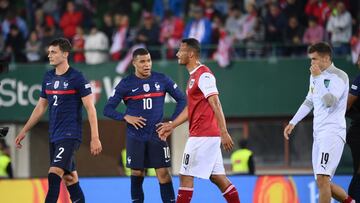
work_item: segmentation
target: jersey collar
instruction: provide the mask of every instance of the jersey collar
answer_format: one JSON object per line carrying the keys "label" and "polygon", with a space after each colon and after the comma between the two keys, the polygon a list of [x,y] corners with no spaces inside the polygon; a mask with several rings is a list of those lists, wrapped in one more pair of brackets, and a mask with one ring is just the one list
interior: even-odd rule
{"label": "jersey collar", "polygon": [[190,72],[190,75],[196,72],[203,64],[199,64],[195,69]]}

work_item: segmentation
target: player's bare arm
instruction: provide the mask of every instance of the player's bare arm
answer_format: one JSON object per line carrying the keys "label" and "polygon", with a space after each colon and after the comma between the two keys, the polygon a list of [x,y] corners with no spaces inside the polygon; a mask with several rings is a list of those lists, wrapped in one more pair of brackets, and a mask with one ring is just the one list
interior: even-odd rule
{"label": "player's bare arm", "polygon": [[283,134],[287,141],[288,139],[289,141],[289,136],[291,135],[292,131],[293,130],[295,126],[294,125],[289,123],[284,129],[284,130]]}
{"label": "player's bare arm", "polygon": [[142,128],[147,124],[145,123],[146,119],[140,116],[135,116],[125,115],[124,118],[124,120],[128,123],[132,125],[138,130],[140,128]]}
{"label": "player's bare arm", "polygon": [[91,130],[91,135],[90,150],[92,155],[98,155],[102,150],[102,146],[99,138],[98,127],[96,110],[93,102],[92,95],[93,94],[91,94],[84,97],[82,97],[82,101],[85,108],[87,112],[89,122]]}
{"label": "player's bare arm", "polygon": [[40,97],[37,104],[34,109],[30,117],[23,128],[20,132],[15,139],[15,142],[16,148],[20,149],[22,146],[21,141],[25,138],[26,134],[40,119],[46,111],[47,110],[48,102],[47,100],[41,97]]}
{"label": "player's bare arm", "polygon": [[352,95],[353,94],[348,94],[347,106],[347,110],[349,110],[357,99],[358,99],[358,96]]}
{"label": "player's bare arm", "polygon": [[232,150],[234,144],[232,139],[230,135],[227,130],[225,117],[224,116],[222,108],[218,95],[213,95],[209,97],[208,98],[209,103],[212,108],[213,112],[214,111],[217,122],[220,129],[220,133],[221,139],[222,144],[225,150],[228,151]]}
{"label": "player's bare arm", "polygon": [[188,107],[186,106],[183,110],[174,120],[175,121],[164,123],[160,123],[156,125],[157,127],[157,132],[160,138],[161,139],[165,141],[170,134],[172,134],[173,129],[182,124],[188,119]]}

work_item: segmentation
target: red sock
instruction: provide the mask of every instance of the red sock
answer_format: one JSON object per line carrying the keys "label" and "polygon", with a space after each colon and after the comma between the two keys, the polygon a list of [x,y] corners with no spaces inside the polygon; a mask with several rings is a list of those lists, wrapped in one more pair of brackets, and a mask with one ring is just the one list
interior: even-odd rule
{"label": "red sock", "polygon": [[180,187],[178,191],[178,193],[176,203],[190,203],[193,193],[193,188]]}
{"label": "red sock", "polygon": [[230,184],[226,189],[224,193],[223,194],[224,197],[227,201],[227,203],[240,203],[240,201],[239,197],[238,192],[234,185]]}
{"label": "red sock", "polygon": [[[349,196],[342,202],[345,203],[352,203],[353,199]],[[354,202],[355,202],[355,201],[354,200]]]}

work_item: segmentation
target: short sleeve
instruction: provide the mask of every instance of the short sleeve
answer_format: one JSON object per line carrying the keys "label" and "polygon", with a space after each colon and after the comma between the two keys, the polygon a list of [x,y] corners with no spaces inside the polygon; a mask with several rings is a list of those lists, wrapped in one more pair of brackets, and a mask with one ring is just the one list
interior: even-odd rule
{"label": "short sleeve", "polygon": [[46,90],[46,75],[45,75],[42,82],[42,86],[40,94],[41,99],[42,98],[47,99]]}
{"label": "short sleeve", "polygon": [[84,97],[92,93],[91,89],[91,85],[85,78],[82,74],[79,74],[78,78],[77,79],[76,85],[76,89],[79,93],[81,97]]}
{"label": "short sleeve", "polygon": [[206,72],[202,74],[201,75],[198,82],[198,86],[206,98],[212,95],[217,94],[218,94],[218,91],[216,85],[216,80],[214,76],[210,73],[208,72]]}
{"label": "short sleeve", "polygon": [[358,76],[357,76],[355,80],[352,83],[350,87],[350,91],[349,89],[350,94],[354,95],[355,96],[360,96],[360,75]]}

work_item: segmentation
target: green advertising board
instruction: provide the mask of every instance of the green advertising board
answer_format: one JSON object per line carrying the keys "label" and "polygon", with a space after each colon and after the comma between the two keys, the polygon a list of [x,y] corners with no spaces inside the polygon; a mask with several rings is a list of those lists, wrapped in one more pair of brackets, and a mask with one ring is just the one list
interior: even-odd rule
{"label": "green advertising board", "polygon": [[[298,59],[258,60],[250,60],[233,62],[229,68],[225,69],[219,68],[215,62],[210,62],[206,63],[212,70],[216,76],[220,99],[226,116],[229,117],[268,117],[287,116],[293,114],[304,99],[306,93],[308,88],[309,74],[309,60],[305,58]],[[0,75],[0,121],[25,121],[30,115],[38,99],[41,87],[41,83],[44,73],[53,67],[43,64],[37,65],[29,64],[19,64],[12,67],[8,73]],[[116,63],[105,63],[107,64],[96,65],[76,64],[73,66],[83,72],[87,79],[91,81],[93,92],[95,96],[95,103],[97,110],[99,119],[104,119],[102,112],[107,99],[112,93],[114,88],[120,80],[128,74],[132,72],[132,66],[127,74],[120,75],[115,72]],[[178,65],[176,61],[161,61],[153,63],[153,70],[167,74],[184,89],[188,77],[188,73],[184,67]],[[335,65],[346,71],[351,79],[358,72],[348,59],[342,58],[334,60]],[[174,109],[175,105],[174,101],[170,96],[166,96],[165,117],[170,117]],[[124,104],[118,110],[123,110]]]}

